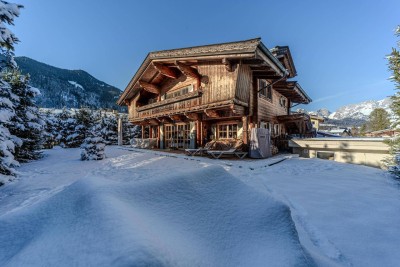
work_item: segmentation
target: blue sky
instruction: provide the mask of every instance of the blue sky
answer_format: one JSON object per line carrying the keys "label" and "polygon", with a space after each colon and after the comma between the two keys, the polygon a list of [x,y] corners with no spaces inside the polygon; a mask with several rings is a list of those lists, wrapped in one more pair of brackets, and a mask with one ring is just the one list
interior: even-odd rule
{"label": "blue sky", "polygon": [[97,78],[123,90],[149,51],[248,39],[260,36],[267,47],[278,45],[289,45],[298,73],[296,78],[314,101],[305,108],[312,110],[324,107],[334,110],[343,105],[368,100],[377,100],[394,94],[394,85],[388,80],[389,74],[385,57],[396,44],[394,29],[400,22],[400,0],[381,1],[377,0],[331,1],[207,1],[133,1],[123,0],[117,1],[91,0],[81,1],[20,0],[9,0],[26,6],[12,29],[21,41],[16,47],[16,55],[27,56],[42,62],[62,68],[85,70]]}

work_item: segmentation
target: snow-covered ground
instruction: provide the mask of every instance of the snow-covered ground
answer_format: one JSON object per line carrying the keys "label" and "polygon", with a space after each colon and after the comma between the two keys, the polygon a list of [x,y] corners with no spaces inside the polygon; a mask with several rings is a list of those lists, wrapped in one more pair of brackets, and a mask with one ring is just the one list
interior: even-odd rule
{"label": "snow-covered ground", "polygon": [[[398,248],[400,241],[400,187],[379,169],[315,159],[306,159],[284,156],[263,160],[215,160],[153,151],[116,147],[106,147],[107,160],[80,162],[80,149],[55,149],[47,151],[45,159],[22,165],[18,179],[0,188],[0,266],[315,266],[398,266],[400,259]],[[274,166],[269,164],[288,158]]]}

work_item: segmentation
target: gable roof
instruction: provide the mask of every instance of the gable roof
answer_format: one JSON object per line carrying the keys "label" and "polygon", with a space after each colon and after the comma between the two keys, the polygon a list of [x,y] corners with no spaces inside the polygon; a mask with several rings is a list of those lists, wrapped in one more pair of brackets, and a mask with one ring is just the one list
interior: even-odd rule
{"label": "gable roof", "polygon": [[122,105],[125,99],[129,99],[135,93],[132,93],[134,85],[137,83],[141,76],[146,70],[152,61],[187,59],[211,59],[217,57],[232,56],[239,55],[246,56],[249,58],[254,58],[259,51],[269,59],[282,74],[287,74],[288,72],[281,62],[277,59],[265,45],[261,41],[261,37],[252,39],[240,41],[206,45],[175,49],[166,50],[151,52],[148,54],[120,97],[117,102],[118,105]]}

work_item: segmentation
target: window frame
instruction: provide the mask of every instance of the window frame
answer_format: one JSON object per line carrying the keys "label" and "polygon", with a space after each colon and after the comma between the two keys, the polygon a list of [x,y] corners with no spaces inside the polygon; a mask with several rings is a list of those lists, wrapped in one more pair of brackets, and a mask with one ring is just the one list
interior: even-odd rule
{"label": "window frame", "polygon": [[231,122],[233,123],[220,123],[216,125],[217,132],[216,134],[217,140],[230,140],[234,139],[234,140],[238,138],[239,125],[235,122]]}

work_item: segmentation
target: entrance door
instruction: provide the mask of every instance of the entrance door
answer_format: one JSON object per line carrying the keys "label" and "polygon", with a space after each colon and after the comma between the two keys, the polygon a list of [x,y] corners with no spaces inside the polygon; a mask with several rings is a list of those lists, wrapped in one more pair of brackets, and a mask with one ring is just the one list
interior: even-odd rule
{"label": "entrance door", "polygon": [[175,149],[181,148],[179,149],[189,148],[190,144],[190,124],[188,123],[183,123],[181,124],[169,125],[165,125],[165,140],[166,148],[177,148]]}

